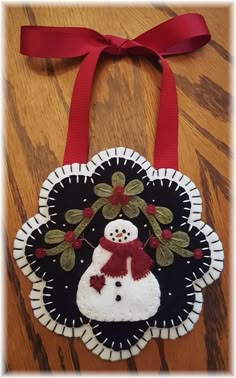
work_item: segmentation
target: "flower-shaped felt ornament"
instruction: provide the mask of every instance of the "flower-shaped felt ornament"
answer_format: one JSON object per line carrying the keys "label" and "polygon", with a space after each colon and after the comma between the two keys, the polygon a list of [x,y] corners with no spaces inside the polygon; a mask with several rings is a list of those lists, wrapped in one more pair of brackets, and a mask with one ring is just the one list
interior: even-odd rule
{"label": "flower-shaped felt ornament", "polygon": [[[64,163],[50,174],[43,184],[39,196],[39,212],[25,222],[17,233],[14,245],[14,256],[19,267],[33,284],[30,296],[33,313],[42,325],[55,333],[68,337],[81,338],[89,350],[103,359],[114,361],[138,354],[152,337],[172,339],[182,336],[191,330],[198,321],[203,302],[202,289],[218,278],[223,267],[223,248],[217,234],[201,220],[202,203],[200,194],[194,183],[177,169],[178,119],[176,92],[173,75],[163,56],[190,51],[205,44],[209,39],[209,34],[203,18],[199,15],[181,15],[130,41],[112,36],[103,36],[88,29],[72,28],[22,27],[21,51],[27,55],[54,57],[75,56],[87,54],[82,64],[76,81],[71,103],[69,126]],[[164,78],[161,91],[159,123],[154,152],[154,167],[140,154],[125,147],[117,147],[101,151],[87,163],[88,143],[89,96],[97,60],[103,51],[120,56],[127,52],[148,55],[156,54],[162,65]],[[175,28],[184,28],[184,33],[173,34]],[[80,44],[76,44],[75,51],[70,51],[76,39]]]}
{"label": "flower-shaped felt ornament", "polygon": [[[70,337],[81,337],[87,347],[102,358],[114,360],[137,354],[146,344],[151,337],[176,338],[191,330],[199,317],[203,300],[201,289],[218,278],[223,266],[223,256],[222,245],[214,231],[201,221],[201,198],[198,190],[190,179],[173,169],[163,169],[155,170],[144,158],[134,151],[122,147],[101,152],[91,159],[95,163],[66,165],[55,170],[43,184],[39,199],[39,213],[24,224],[17,234],[14,246],[14,255],[24,274],[34,283],[30,297],[34,313],[41,323],[54,332]],[[127,195],[126,204],[112,203],[114,194],[119,199]]]}

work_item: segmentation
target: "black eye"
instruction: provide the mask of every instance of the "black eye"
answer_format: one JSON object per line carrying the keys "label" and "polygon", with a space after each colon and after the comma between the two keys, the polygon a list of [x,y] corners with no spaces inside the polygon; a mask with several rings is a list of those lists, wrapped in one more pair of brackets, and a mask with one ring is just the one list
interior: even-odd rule
{"label": "black eye", "polygon": [[110,236],[114,235],[112,234],[114,233],[110,233]]}
{"label": "black eye", "polygon": [[122,233],[126,233],[126,230],[124,229],[123,228]]}
{"label": "black eye", "polygon": [[115,231],[117,234],[119,232],[117,228]]}

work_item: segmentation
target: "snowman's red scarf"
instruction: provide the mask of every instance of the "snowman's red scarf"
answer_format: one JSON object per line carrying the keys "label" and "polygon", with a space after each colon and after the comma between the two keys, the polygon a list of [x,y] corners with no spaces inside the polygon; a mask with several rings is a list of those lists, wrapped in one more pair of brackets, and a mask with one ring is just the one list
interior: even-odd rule
{"label": "snowman's red scarf", "polygon": [[109,276],[115,277],[119,277],[123,276],[127,274],[127,258],[131,256],[131,272],[134,280],[140,279],[147,275],[150,269],[153,264],[153,260],[146,254],[142,247],[142,243],[137,239],[127,243],[115,243],[109,240],[104,237],[100,238],[100,245],[105,249],[112,253],[112,255],[105,265],[102,267],[101,272]]}

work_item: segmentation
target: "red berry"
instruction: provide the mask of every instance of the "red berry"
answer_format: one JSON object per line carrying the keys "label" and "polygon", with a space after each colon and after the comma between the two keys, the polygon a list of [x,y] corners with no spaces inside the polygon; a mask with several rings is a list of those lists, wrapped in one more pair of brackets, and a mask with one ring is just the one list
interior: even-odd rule
{"label": "red berry", "polygon": [[42,248],[37,248],[35,252],[35,254],[36,258],[41,259],[45,257],[46,253],[46,251]]}
{"label": "red berry", "polygon": [[156,207],[152,204],[148,204],[146,208],[146,212],[151,215],[155,215],[156,211]]}
{"label": "red berry", "polygon": [[124,187],[120,186],[116,186],[114,189],[113,193],[118,195],[122,195],[124,192]]}
{"label": "red berry", "polygon": [[72,246],[75,250],[80,249],[82,245],[82,240],[81,239],[77,239],[73,242]]}
{"label": "red berry", "polygon": [[155,237],[151,237],[149,241],[149,244],[151,248],[156,248],[158,247],[160,243],[158,239]]}
{"label": "red berry", "polygon": [[119,203],[119,196],[117,195],[111,195],[108,199],[110,203],[114,205]]}
{"label": "red berry", "polygon": [[162,238],[165,239],[171,239],[172,235],[172,232],[168,229],[164,229],[162,232]]}
{"label": "red berry", "polygon": [[197,248],[198,249],[194,249],[193,252],[194,256],[193,254],[194,259],[198,260],[202,259],[203,255],[203,251],[201,249]]}
{"label": "red berry", "polygon": [[68,242],[74,242],[75,238],[74,232],[72,231],[67,231],[64,236],[64,240]]}
{"label": "red berry", "polygon": [[126,195],[124,194],[120,196],[119,200],[120,204],[124,205],[128,204],[129,200],[129,197]]}
{"label": "red berry", "polygon": [[83,211],[83,216],[86,218],[90,218],[94,215],[94,211],[93,209],[88,207],[89,208],[85,208]]}

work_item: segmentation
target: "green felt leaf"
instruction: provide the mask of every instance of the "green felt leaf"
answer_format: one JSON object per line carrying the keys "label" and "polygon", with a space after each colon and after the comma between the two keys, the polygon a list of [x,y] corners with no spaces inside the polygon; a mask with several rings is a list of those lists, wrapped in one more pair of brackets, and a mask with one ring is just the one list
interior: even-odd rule
{"label": "green felt leaf", "polygon": [[172,234],[172,236],[171,241],[178,246],[183,248],[188,247],[190,242],[190,238],[188,234],[184,232],[180,231],[178,231]]}
{"label": "green felt leaf", "polygon": [[94,212],[94,216],[90,218],[84,218],[75,229],[74,232],[75,236],[78,237],[81,235],[81,234],[91,222],[93,219],[95,215],[104,205],[108,203],[108,202],[107,198],[100,198],[96,200],[96,201],[92,206],[92,208]]}
{"label": "green felt leaf", "polygon": [[158,248],[156,250],[156,259],[157,263],[161,266],[168,266],[172,264],[174,260],[174,256],[170,249],[167,247],[161,244],[160,244]]}
{"label": "green felt leaf", "polygon": [[120,204],[116,204],[114,205],[110,203],[108,203],[103,207],[102,211],[104,218],[109,219],[113,219],[119,214],[121,207],[121,205]]}
{"label": "green felt leaf", "polygon": [[114,187],[119,186],[123,186],[124,188],[125,182],[125,175],[121,172],[115,172],[112,176],[112,186]]}
{"label": "green felt leaf", "polygon": [[70,224],[78,224],[83,218],[83,211],[78,209],[71,209],[66,212],[65,217],[66,221]]}
{"label": "green felt leaf", "polygon": [[50,230],[46,233],[44,237],[44,241],[48,244],[56,244],[61,242],[65,240],[64,239],[65,232],[62,231],[58,229],[54,230]]}
{"label": "green felt leaf", "polygon": [[64,251],[60,257],[60,264],[63,270],[67,271],[71,271],[73,268],[75,264],[75,253],[73,248],[70,247]]}
{"label": "green felt leaf", "polygon": [[139,214],[140,213],[138,205],[135,200],[130,199],[128,204],[122,206],[122,209],[124,213],[127,217],[131,219],[137,217]]}
{"label": "green felt leaf", "polygon": [[155,216],[158,221],[162,224],[168,224],[172,222],[173,218],[173,213],[168,208],[164,207],[156,207],[156,212]]}
{"label": "green felt leaf", "polygon": [[179,255],[183,257],[192,257],[194,253],[186,249],[180,247],[175,244],[170,240],[162,240],[162,241],[165,245],[166,246],[174,252]]}
{"label": "green felt leaf", "polygon": [[135,179],[131,181],[125,186],[125,194],[129,195],[130,196],[136,195],[142,193],[144,189],[144,187],[143,183],[139,180],[137,179]]}
{"label": "green felt leaf", "polygon": [[52,256],[57,255],[63,252],[68,248],[68,243],[66,242],[64,242],[55,247],[48,249],[46,249],[46,255],[48,256]]}
{"label": "green felt leaf", "polygon": [[95,194],[100,197],[108,197],[112,194],[113,190],[113,188],[109,185],[105,183],[101,183],[96,185],[95,184],[94,190]]}

